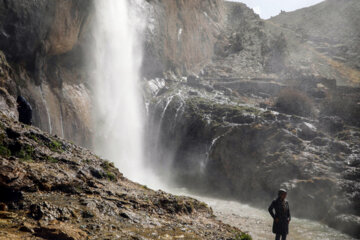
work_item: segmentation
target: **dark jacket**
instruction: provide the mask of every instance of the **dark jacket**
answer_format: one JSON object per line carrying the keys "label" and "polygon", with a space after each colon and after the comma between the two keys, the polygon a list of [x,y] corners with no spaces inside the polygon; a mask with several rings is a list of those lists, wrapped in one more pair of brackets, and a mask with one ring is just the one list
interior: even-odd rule
{"label": "dark jacket", "polygon": [[[270,214],[273,218],[274,219],[273,226],[273,233],[278,234],[288,234],[289,230],[289,222],[291,219],[289,204],[286,200],[283,204],[279,197],[278,199],[273,200],[271,204],[268,209]],[[275,220],[277,217],[279,220],[276,224]],[[275,214],[274,212],[275,209]]]}
{"label": "dark jacket", "polygon": [[18,105],[17,107],[19,115],[19,122],[30,125],[32,124],[32,108],[30,104],[26,101],[24,97],[20,96],[18,96],[17,101]]}

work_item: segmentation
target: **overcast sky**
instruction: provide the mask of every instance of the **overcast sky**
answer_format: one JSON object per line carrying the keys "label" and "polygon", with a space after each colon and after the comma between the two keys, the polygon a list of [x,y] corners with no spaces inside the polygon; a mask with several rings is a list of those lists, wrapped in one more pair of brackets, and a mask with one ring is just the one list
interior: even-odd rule
{"label": "overcast sky", "polygon": [[322,0],[228,0],[231,1],[242,2],[246,4],[251,8],[253,8],[255,12],[259,14],[261,18],[266,19],[270,18],[271,16],[275,16],[279,14],[281,10],[287,11],[287,12],[317,4],[318,3],[324,1]]}

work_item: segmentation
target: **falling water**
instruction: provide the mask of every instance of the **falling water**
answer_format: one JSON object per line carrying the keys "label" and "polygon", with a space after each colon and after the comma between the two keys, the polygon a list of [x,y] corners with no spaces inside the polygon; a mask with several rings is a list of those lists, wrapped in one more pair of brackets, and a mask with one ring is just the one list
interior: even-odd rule
{"label": "falling water", "polygon": [[46,111],[48,121],[49,133],[52,134],[52,126],[50,114],[46,100],[44,94],[42,87],[43,86],[39,86],[38,88],[40,93],[41,98]]}
{"label": "falling water", "polygon": [[[97,153],[108,160],[113,161],[124,175],[135,181],[142,181],[144,174],[141,170],[143,161],[143,105],[139,87],[139,75],[142,58],[141,45],[141,33],[143,28],[143,24],[139,16],[134,9],[129,6],[129,1],[121,0],[103,0],[99,1],[95,1],[96,17],[94,28],[95,43],[93,51],[93,60],[95,61],[94,74],[94,113],[95,127],[94,148]],[[142,5],[142,0],[136,0],[131,3],[137,5]]]}

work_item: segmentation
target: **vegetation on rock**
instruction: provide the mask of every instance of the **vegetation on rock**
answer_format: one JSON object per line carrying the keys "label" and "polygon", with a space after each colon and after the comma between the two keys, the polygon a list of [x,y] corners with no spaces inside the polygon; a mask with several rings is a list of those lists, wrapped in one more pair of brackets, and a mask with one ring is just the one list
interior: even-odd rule
{"label": "vegetation on rock", "polygon": [[309,97],[304,93],[300,91],[293,89],[283,89],[279,94],[276,99],[275,103],[275,107],[280,111],[289,114],[297,115],[302,116],[310,116],[315,113],[314,112],[313,103]]}

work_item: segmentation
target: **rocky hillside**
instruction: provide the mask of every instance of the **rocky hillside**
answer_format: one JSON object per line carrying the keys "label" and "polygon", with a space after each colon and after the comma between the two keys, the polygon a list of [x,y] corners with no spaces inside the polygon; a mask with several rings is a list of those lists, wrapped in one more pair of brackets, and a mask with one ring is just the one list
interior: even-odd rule
{"label": "rocky hillside", "polygon": [[272,49],[273,45],[272,37],[266,33],[264,26],[264,22],[249,8],[243,3],[225,2],[224,7],[224,21],[223,26],[215,44],[214,47],[215,54],[211,62],[203,69],[202,74],[213,78],[217,76],[219,78],[241,78],[265,76],[273,71],[267,67],[271,57],[269,49]]}
{"label": "rocky hillside", "polygon": [[342,0],[338,1],[332,0],[327,0],[317,5],[292,12],[283,12],[279,15],[267,21],[267,27],[274,32],[284,32],[288,41],[290,58],[289,59],[293,68],[300,69],[306,72],[337,79],[339,84],[352,85],[359,85],[360,81],[360,61],[359,57],[360,33],[358,24],[360,20],[359,16],[360,6],[360,2],[356,0]]}
{"label": "rocky hillside", "polygon": [[9,119],[1,113],[0,122],[0,239],[73,239],[222,239],[240,239],[244,234],[238,230],[215,220],[211,210],[206,204],[190,198],[170,195],[161,191],[154,191],[125,179],[119,171],[109,162],[101,159],[89,151],[59,138],[54,138],[36,128],[22,125]]}

